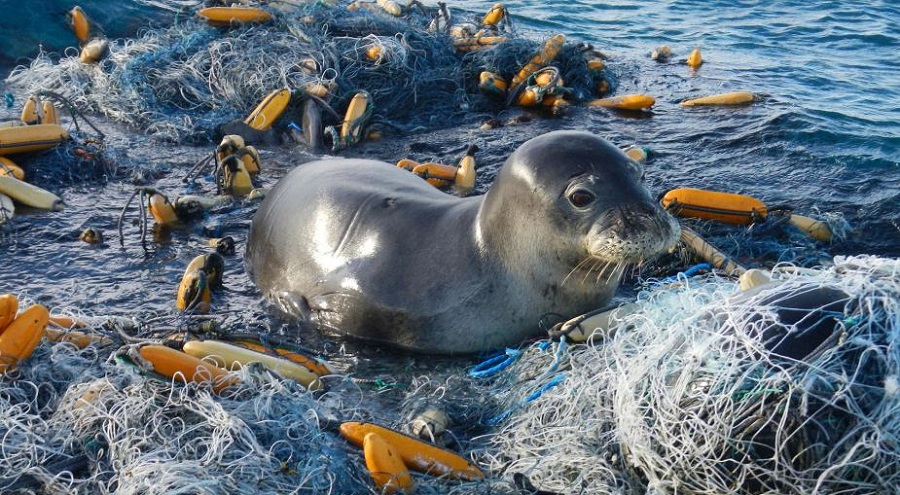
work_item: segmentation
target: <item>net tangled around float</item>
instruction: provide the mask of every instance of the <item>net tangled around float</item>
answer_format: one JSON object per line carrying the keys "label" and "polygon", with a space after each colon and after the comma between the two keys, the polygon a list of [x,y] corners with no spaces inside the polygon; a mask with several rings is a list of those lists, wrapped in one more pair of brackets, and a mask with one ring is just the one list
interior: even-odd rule
{"label": "net tangled around float", "polygon": [[327,389],[313,393],[254,364],[235,371],[240,382],[214,394],[208,383],[176,383],[147,373],[125,359],[128,343],[114,343],[128,319],[83,316],[89,328],[105,336],[105,343],[78,348],[67,342],[42,342],[32,356],[0,378],[1,491],[20,493],[370,493],[373,485],[360,451],[336,433],[341,421],[371,421],[403,429],[406,418],[429,405],[441,406],[451,418],[451,449],[474,461],[486,474],[485,480],[464,482],[415,473],[416,493],[521,493],[523,489],[545,493],[724,494],[893,493],[900,485],[896,468],[900,455],[894,427],[900,416],[897,337],[900,326],[900,260],[861,256],[835,259],[831,268],[816,270],[783,265],[773,270],[774,281],[740,294],[733,281],[713,274],[654,282],[640,294],[635,311],[615,316],[615,332],[596,334],[586,345],[546,340],[510,351],[464,375],[458,365],[438,369],[433,360],[422,360],[420,375],[404,387],[367,388],[342,371],[323,377]]}
{"label": "net tangled around float", "polygon": [[[4,439],[0,461],[0,493],[106,493],[129,494],[195,493],[279,493],[335,494],[372,493],[372,483],[360,450],[336,434],[339,421],[373,421],[377,416],[370,394],[341,375],[327,378],[329,391],[315,394],[254,364],[237,371],[241,384],[214,395],[207,383],[176,383],[149,376],[111,354],[110,349],[90,346],[81,351],[69,344],[43,342],[29,360],[0,379],[0,438]],[[461,482],[417,474],[417,493],[458,493],[491,492],[492,481]],[[388,424],[383,416],[376,421]]]}
{"label": "net tangled around float", "polygon": [[499,430],[492,435],[483,459],[495,471],[523,475],[541,490],[563,493],[792,494],[833,493],[895,493],[900,487],[900,451],[895,426],[900,420],[898,332],[900,328],[900,261],[873,257],[838,257],[831,268],[819,272],[782,270],[775,282],[740,295],[732,283],[715,277],[685,278],[649,289],[640,295],[637,312],[616,317],[617,332],[586,346],[558,344],[531,347],[488,387],[498,401]]}
{"label": "net tangled around float", "polygon": [[[302,119],[300,103],[316,85],[331,87],[324,99],[340,116],[355,93],[364,89],[371,95],[374,108],[372,123],[387,131],[418,132],[457,125],[462,120],[497,111],[504,106],[478,91],[478,74],[483,70],[495,70],[509,79],[539,49],[541,41],[511,36],[503,44],[466,53],[456,51],[451,35],[427,30],[436,7],[408,8],[400,18],[374,8],[349,9],[349,2],[278,3],[265,8],[273,14],[271,22],[222,28],[209,26],[181,2],[152,2],[186,14],[169,27],[145,29],[136,39],[109,40],[109,54],[95,65],[82,63],[74,46],[61,56],[43,52],[28,65],[16,68],[7,80],[8,85],[26,96],[47,89],[63,95],[83,112],[97,112],[171,142],[209,142],[218,126],[246,116],[266,95],[280,88],[290,88],[294,95],[282,121],[300,123]],[[593,79],[584,62],[585,47],[568,42],[557,61],[574,98],[586,98],[592,93]],[[458,20],[477,21],[483,14],[455,12]],[[372,47],[378,47],[377,56],[366,55]]]}

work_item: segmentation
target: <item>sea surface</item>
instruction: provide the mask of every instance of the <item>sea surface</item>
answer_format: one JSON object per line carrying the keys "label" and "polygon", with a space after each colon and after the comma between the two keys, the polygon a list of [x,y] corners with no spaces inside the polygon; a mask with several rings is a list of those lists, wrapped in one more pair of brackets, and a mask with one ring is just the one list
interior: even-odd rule
{"label": "sea surface", "polygon": [[[619,146],[640,145],[650,150],[645,180],[654,195],[683,186],[752,195],[771,206],[788,206],[798,213],[828,222],[836,235],[831,243],[815,242],[787,225],[744,227],[685,221],[723,251],[747,267],[768,267],[782,261],[807,266],[830,263],[834,256],[865,254],[900,258],[900,79],[898,65],[900,4],[892,1],[615,1],[506,1],[515,37],[539,43],[556,32],[566,34],[568,44],[585,43],[604,53],[614,96],[640,92],[657,98],[651,112],[617,112],[575,104],[558,116],[537,115],[489,131],[479,128],[490,117],[505,122],[523,113],[517,109],[487,110],[481,107],[464,118],[450,117],[431,102],[412,107],[416,118],[386,126],[382,140],[364,141],[337,154],[395,161],[402,157],[455,163],[469,144],[479,145],[477,194],[485,192],[506,156],[527,139],[554,129],[583,129],[602,135]],[[479,358],[441,361],[326,339],[293,323],[265,300],[249,279],[240,260],[257,201],[239,200],[213,210],[201,220],[168,232],[149,232],[142,241],[137,203],[125,208],[137,187],[153,187],[170,195],[207,194],[216,187],[207,172],[190,185],[181,180],[195,164],[209,157],[216,143],[208,112],[182,140],[160,135],[156,126],[130,125],[107,107],[103,114],[88,112],[83,116],[103,132],[103,147],[84,141],[81,151],[60,148],[39,155],[11,157],[28,171],[30,181],[61,196],[67,205],[63,212],[44,212],[20,207],[15,218],[0,227],[0,293],[10,292],[60,312],[88,316],[122,316],[136,319],[149,328],[176,328],[181,322],[173,303],[186,264],[209,249],[208,238],[230,235],[236,240],[237,254],[225,257],[224,290],[214,295],[212,314],[228,332],[278,334],[324,357],[355,376],[404,383],[441,365],[444,373],[462,373]],[[76,4],[57,0],[0,1],[0,90],[8,104],[0,104],[0,120],[16,119],[29,92],[7,76],[50,72],[79,53],[65,14]],[[156,46],[148,53],[179,50],[226,34],[196,21],[192,2],[96,0],[78,3],[117,47],[147,44],[147,31],[163,32],[178,25],[185,45]],[[258,144],[263,161],[262,187],[271,187],[292,167],[320,156],[284,139],[281,143]],[[685,108],[677,104],[685,99],[730,91],[752,91],[760,100],[748,106]],[[450,4],[455,20],[479,20],[494,2],[467,0]],[[190,108],[161,103],[147,112],[161,119],[191,112]],[[85,227],[101,229],[106,241],[90,246],[77,239]],[[691,70],[683,61],[694,48],[701,49],[704,64]],[[650,58],[652,49],[669,44],[673,56],[663,63]],[[642,283],[640,272],[628,275],[623,291],[632,295]],[[224,120],[248,113],[250,108],[219,108]],[[144,73],[147,78],[165,75],[165,62]],[[652,274],[665,277],[689,266],[673,264],[670,272],[660,269]],[[84,119],[77,133],[94,134]],[[91,161],[83,152],[103,156]]]}

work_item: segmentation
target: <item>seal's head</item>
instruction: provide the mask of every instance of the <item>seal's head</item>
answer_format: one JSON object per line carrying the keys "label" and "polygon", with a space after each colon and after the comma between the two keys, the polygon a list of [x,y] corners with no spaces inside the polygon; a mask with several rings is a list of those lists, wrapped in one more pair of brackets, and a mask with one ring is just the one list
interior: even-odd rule
{"label": "seal's head", "polygon": [[[643,171],[642,167],[609,142],[590,133],[578,131],[554,131],[529,140],[512,154],[488,194],[480,214],[481,229],[495,238],[489,244],[508,246],[506,259],[515,259],[515,253],[531,252],[531,256],[519,257],[523,263],[559,264],[568,268],[567,279],[582,272],[585,279],[594,269],[597,278],[617,280],[623,266],[655,257],[675,244],[680,231],[677,221],[658,206],[641,182]],[[552,235],[552,242],[547,242],[547,235]]]}

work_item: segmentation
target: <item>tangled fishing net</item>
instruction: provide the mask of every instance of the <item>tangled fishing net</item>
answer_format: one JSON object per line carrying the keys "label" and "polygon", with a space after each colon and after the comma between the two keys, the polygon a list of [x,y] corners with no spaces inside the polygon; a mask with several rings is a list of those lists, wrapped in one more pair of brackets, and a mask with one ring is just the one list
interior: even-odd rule
{"label": "tangled fishing net", "polygon": [[428,358],[404,372],[415,378],[403,387],[393,387],[390,379],[371,389],[342,371],[324,378],[328,390],[313,392],[253,364],[235,372],[241,382],[215,394],[208,384],[161,379],[125,359],[128,340],[95,317],[80,318],[108,340],[79,349],[70,343],[43,341],[31,357],[0,378],[0,439],[0,491],[10,493],[372,493],[372,482],[359,450],[336,434],[341,421],[371,421],[400,428],[415,412],[436,404],[455,422],[449,440],[453,450],[473,459],[488,477],[469,483],[415,474],[417,493],[622,493],[750,494],[893,493],[900,485],[896,468],[900,453],[893,425],[900,419],[897,337],[900,325],[900,261],[874,257],[837,258],[827,269],[813,270],[780,264],[773,272],[773,282],[739,293],[733,281],[710,275],[657,281],[640,294],[634,311],[615,315],[615,329],[583,344],[547,340],[506,353],[472,369],[471,378]]}
{"label": "tangled fishing net", "polygon": [[652,288],[641,295],[636,312],[616,315],[617,331],[586,346],[565,346],[565,342],[529,347],[508,370],[494,377],[489,389],[498,400],[494,417],[500,429],[486,445],[483,460],[495,471],[527,478],[541,490],[563,493],[794,494],[831,493],[895,493],[900,485],[900,450],[894,425],[900,420],[897,335],[900,328],[900,261],[871,257],[836,258],[831,268],[817,272],[783,268],[775,281],[736,296],[736,287],[716,277],[686,278]]}
{"label": "tangled fishing net", "polygon": [[[301,122],[300,102],[308,96],[307,91],[317,84],[331,87],[330,95],[323,97],[336,112],[327,116],[337,121],[353,94],[363,89],[371,95],[375,107],[371,123],[389,131],[417,132],[454,125],[481,112],[493,112],[503,107],[477,90],[479,72],[489,68],[509,77],[538,50],[540,41],[512,37],[500,45],[466,53],[456,52],[451,35],[427,30],[435,9],[408,7],[401,17],[394,17],[376,7],[349,9],[347,4],[334,5],[327,2],[280,3],[267,7],[274,19],[266,24],[220,28],[208,26],[183,2],[154,2],[150,4],[186,12],[171,27],[148,29],[135,39],[110,40],[108,55],[97,64],[82,64],[74,48],[59,56],[42,52],[30,65],[15,68],[6,83],[27,96],[44,89],[61,93],[82,111],[99,113],[173,142],[209,142],[217,126],[245,116],[270,92],[287,86],[296,95],[282,120]],[[569,43],[557,59],[574,97],[590,95],[593,81],[584,63],[584,47]],[[374,46],[380,48],[375,57],[365,55]]]}
{"label": "tangled fishing net", "polygon": [[[333,378],[329,393],[316,394],[253,365],[238,372],[243,384],[216,396],[207,384],[176,384],[150,377],[93,346],[81,351],[68,344],[44,345],[22,367],[0,380],[2,454],[0,460],[0,490],[4,493],[116,493],[120,494],[221,493],[370,493],[372,484],[359,450],[337,435],[338,420],[371,420],[362,391],[343,378]],[[461,484],[423,475],[417,482],[421,493],[471,492],[473,486],[488,486],[486,482]]]}

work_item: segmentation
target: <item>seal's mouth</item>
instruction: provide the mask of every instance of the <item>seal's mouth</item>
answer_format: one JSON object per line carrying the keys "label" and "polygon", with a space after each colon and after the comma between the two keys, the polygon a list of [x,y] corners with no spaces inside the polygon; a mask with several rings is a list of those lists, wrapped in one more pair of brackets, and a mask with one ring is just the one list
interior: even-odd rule
{"label": "seal's mouth", "polygon": [[594,223],[586,239],[587,252],[590,257],[609,263],[633,264],[653,259],[673,247],[679,239],[680,227],[677,221],[669,214],[653,205],[637,205],[625,208],[618,208],[610,210]]}

